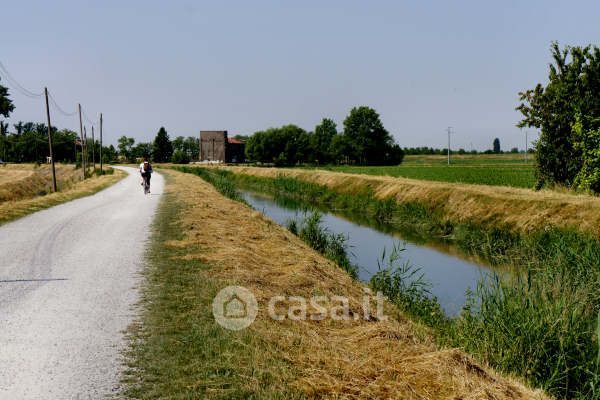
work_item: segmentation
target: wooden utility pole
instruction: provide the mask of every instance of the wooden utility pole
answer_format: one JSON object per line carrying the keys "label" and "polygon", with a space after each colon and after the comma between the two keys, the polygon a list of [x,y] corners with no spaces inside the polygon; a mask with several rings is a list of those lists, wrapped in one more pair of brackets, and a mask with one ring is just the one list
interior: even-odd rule
{"label": "wooden utility pole", "polygon": [[6,142],[4,139],[4,128],[3,121],[0,121],[0,137],[2,138],[3,150],[3,157],[2,159],[5,163],[6,161]]}
{"label": "wooden utility pole", "polygon": [[82,105],[78,104],[79,117],[80,127],[80,134],[82,151],[82,155],[81,160],[83,172],[83,179],[87,178],[86,177],[86,173],[84,157],[84,135],[82,121],[82,115],[81,106]]}
{"label": "wooden utility pole", "polygon": [[87,174],[88,162],[88,158],[87,139],[87,130],[85,125],[84,127],[84,139],[83,143],[84,155],[86,168],[86,172]]}
{"label": "wooden utility pole", "polygon": [[93,169],[93,173],[95,173],[95,142],[94,131],[94,127],[92,124],[92,159]]}
{"label": "wooden utility pole", "polygon": [[100,113],[100,173],[102,176],[103,172],[103,168],[102,149],[102,138],[103,130],[102,132],[103,126],[103,120],[102,113]]}
{"label": "wooden utility pole", "polygon": [[53,154],[52,136],[51,129],[51,124],[49,108],[48,97],[48,92],[47,87],[44,88],[46,107],[47,120],[48,130],[48,137],[49,151],[51,162],[52,177],[53,191],[57,193],[57,184],[56,179],[55,164]]}

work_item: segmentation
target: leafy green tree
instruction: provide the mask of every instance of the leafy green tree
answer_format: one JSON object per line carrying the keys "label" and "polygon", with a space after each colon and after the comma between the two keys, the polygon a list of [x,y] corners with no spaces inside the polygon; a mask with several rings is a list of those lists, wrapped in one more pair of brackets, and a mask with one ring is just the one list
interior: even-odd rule
{"label": "leafy green tree", "polygon": [[346,135],[338,134],[332,138],[330,155],[333,161],[339,164],[349,164],[350,160],[348,155],[352,153],[353,149],[349,138]]}
{"label": "leafy green tree", "polygon": [[189,159],[190,160],[198,160],[199,158],[199,137],[190,136],[185,139],[185,140],[183,144],[183,148]]}
{"label": "leafy green tree", "polygon": [[495,138],[493,142],[493,151],[496,155],[497,154],[501,153],[501,149],[500,142],[499,138]]}
{"label": "leafy green tree", "polygon": [[[578,116],[573,129],[575,137],[575,142],[574,146],[576,150],[581,152],[582,156],[582,165],[580,170],[574,180],[574,186],[581,189],[600,193],[600,119],[584,124],[582,121],[583,117]],[[592,126],[585,131],[584,125]]]}
{"label": "leafy green tree", "polygon": [[257,132],[247,140],[245,150],[247,159],[253,161],[264,163],[273,163],[280,166],[291,165],[296,165],[297,163],[306,162],[308,156],[310,152],[309,145],[309,135],[301,128],[291,124],[276,128],[271,128],[264,131]]}
{"label": "leafy green tree", "polygon": [[126,137],[125,134],[118,139],[118,144],[117,146],[119,155],[123,157],[128,161],[132,161],[132,148],[135,142],[135,139],[130,137]]}
{"label": "leafy green tree", "polygon": [[172,140],[172,147],[174,152],[178,150],[183,152],[185,150],[184,146],[185,138],[182,136],[177,136],[176,138]]}
{"label": "leafy green tree", "polygon": [[176,164],[188,164],[190,161],[189,155],[185,151],[180,149],[176,149],[173,153],[171,161]]}
{"label": "leafy green tree", "polygon": [[8,89],[0,84],[0,115],[6,118],[8,118],[11,112],[14,111],[14,106],[11,99],[9,97]]}
{"label": "leafy green tree", "polygon": [[331,146],[333,138],[338,134],[336,125],[334,121],[325,117],[320,124],[315,127],[315,131],[310,137],[310,144],[311,150],[310,161],[319,164],[325,164],[332,161],[332,150]]}
{"label": "leafy green tree", "polygon": [[133,159],[142,158],[146,158],[150,159],[152,155],[152,150],[153,148],[152,143],[144,142],[140,142],[135,145],[131,150],[131,156]]}
{"label": "leafy green tree", "polygon": [[[518,127],[533,127],[541,129],[540,137],[536,144],[536,169],[538,180],[538,187],[551,183],[556,183],[571,186],[584,166],[589,164],[584,160],[591,153],[586,153],[583,137],[589,132],[592,136],[595,129],[593,124],[600,116],[600,49],[594,46],[580,47],[566,47],[563,51],[555,41],[550,47],[553,61],[549,68],[549,83],[545,86],[538,84],[535,88],[519,93],[521,104],[516,108],[522,113],[523,119],[519,122]],[[579,115],[580,125],[576,129]]]}
{"label": "leafy green tree", "polygon": [[117,151],[113,145],[112,144],[108,146],[103,146],[102,159],[103,157],[103,163],[107,164],[116,162],[117,160]]}
{"label": "leafy green tree", "polygon": [[154,162],[170,162],[173,152],[173,147],[167,132],[164,127],[161,127],[158,132],[153,143],[153,149],[152,153]]}
{"label": "leafy green tree", "polygon": [[394,143],[394,139],[384,127],[380,120],[379,114],[373,109],[365,106],[353,108],[347,117],[344,121],[344,132],[343,132],[351,146],[350,154],[346,154],[350,161],[365,165],[385,165],[398,164],[402,161],[404,153],[401,148]]}

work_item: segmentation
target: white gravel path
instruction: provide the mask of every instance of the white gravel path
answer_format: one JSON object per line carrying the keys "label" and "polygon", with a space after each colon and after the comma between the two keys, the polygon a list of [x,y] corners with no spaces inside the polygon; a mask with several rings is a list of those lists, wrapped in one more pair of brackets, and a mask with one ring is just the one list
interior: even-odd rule
{"label": "white gravel path", "polygon": [[152,178],[152,195],[145,196],[134,168],[124,168],[130,175],[114,185],[94,195],[41,211],[0,227],[0,399],[98,399],[115,393],[119,386],[121,353],[125,346],[124,331],[135,316],[134,305],[137,299],[144,252],[152,220],[163,189],[163,178],[155,173]]}

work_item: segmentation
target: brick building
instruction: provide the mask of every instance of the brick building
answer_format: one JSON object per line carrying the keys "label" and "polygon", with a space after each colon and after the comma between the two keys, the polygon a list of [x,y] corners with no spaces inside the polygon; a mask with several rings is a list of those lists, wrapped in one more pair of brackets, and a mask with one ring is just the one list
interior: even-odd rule
{"label": "brick building", "polygon": [[200,161],[210,161],[232,163],[240,163],[245,161],[245,143],[239,140],[227,137],[227,131],[200,131]]}

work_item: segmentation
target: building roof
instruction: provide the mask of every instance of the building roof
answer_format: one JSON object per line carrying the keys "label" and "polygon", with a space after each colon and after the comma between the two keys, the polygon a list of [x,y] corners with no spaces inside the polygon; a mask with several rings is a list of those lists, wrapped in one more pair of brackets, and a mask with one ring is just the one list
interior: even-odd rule
{"label": "building roof", "polygon": [[244,142],[240,140],[233,138],[228,138],[228,143],[231,144],[244,144]]}

